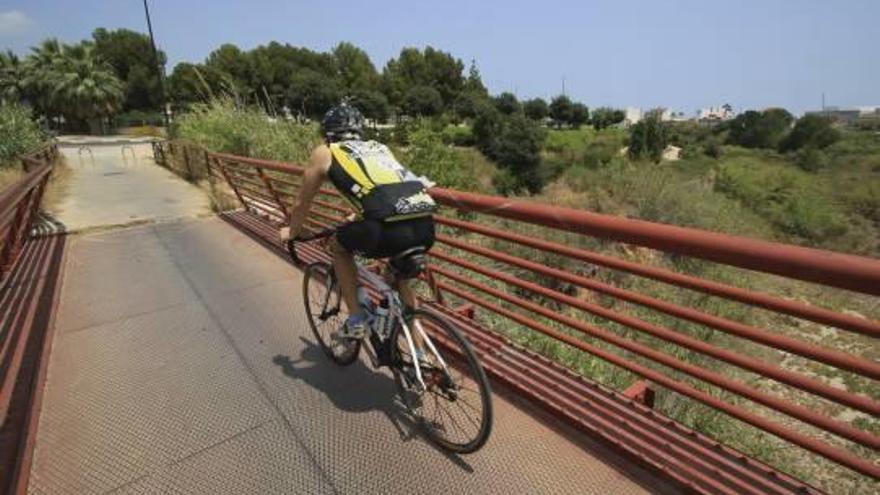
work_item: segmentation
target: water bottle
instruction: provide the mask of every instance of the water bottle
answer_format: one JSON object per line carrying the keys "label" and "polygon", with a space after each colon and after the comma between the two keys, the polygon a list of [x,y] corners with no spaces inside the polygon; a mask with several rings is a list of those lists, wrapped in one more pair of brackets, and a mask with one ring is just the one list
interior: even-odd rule
{"label": "water bottle", "polygon": [[375,311],[375,316],[373,324],[373,331],[382,339],[387,338],[387,322],[389,311],[388,297],[383,297]]}
{"label": "water bottle", "polygon": [[373,315],[374,311],[373,304],[368,295],[366,291],[363,287],[357,287],[357,297],[359,305],[362,309],[368,315]]}

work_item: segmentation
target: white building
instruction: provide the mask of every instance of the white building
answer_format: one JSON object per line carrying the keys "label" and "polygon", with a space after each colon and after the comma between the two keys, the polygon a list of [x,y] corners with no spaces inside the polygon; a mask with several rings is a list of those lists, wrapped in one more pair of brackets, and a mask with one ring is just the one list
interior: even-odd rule
{"label": "white building", "polygon": [[680,122],[688,120],[683,112],[676,112],[666,108],[663,108],[661,112],[661,121],[667,121]]}
{"label": "white building", "polygon": [[735,113],[730,105],[723,105],[721,106],[714,106],[701,109],[697,112],[697,120],[723,121],[732,119],[735,117]]}
{"label": "white building", "polygon": [[632,107],[627,107],[625,110],[625,115],[623,123],[626,127],[630,126],[642,120],[643,116],[643,112],[640,108]]}

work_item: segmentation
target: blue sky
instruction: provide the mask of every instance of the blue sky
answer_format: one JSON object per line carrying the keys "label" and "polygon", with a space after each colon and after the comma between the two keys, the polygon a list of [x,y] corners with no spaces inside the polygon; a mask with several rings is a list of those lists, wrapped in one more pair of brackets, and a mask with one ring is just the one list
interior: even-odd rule
{"label": "blue sky", "polygon": [[[150,0],[157,42],[172,62],[203,60],[212,49],[227,41],[246,49],[275,40],[325,51],[340,41],[350,41],[365,49],[379,69],[404,46],[436,46],[466,61],[476,59],[484,80],[493,92],[512,91],[522,98],[558,94],[565,76],[567,93],[593,107],[602,105],[654,107],[664,106],[690,114],[701,107],[729,102],[739,109],[783,106],[797,113],[820,106],[823,91],[830,106],[880,105],[880,0],[697,0],[563,1],[517,2],[512,0],[376,1]],[[0,0],[0,46],[22,53],[43,38],[53,36],[70,42],[88,37],[96,26],[146,31],[141,0]]]}

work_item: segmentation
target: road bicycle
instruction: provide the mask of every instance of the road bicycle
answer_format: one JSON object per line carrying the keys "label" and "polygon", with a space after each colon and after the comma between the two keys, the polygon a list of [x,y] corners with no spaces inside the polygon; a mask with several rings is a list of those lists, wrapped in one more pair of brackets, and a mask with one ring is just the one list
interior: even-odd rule
{"label": "road bicycle", "polygon": [[[403,303],[399,290],[402,284],[410,283],[424,271],[427,261],[425,248],[412,248],[388,259],[385,278],[368,272],[379,299],[372,310],[366,338],[352,339],[338,337],[338,331],[347,317],[334,270],[330,263],[319,261],[306,265],[303,284],[303,297],[307,317],[314,335],[325,354],[338,365],[345,366],[357,361],[361,347],[365,349],[375,370],[386,366],[393,375],[397,390],[403,404],[429,439],[442,448],[455,453],[472,453],[481,448],[489,438],[493,420],[490,383],[470,343],[450,321],[434,311],[423,307],[409,307]],[[288,241],[288,251],[295,262],[300,263],[297,245],[331,237],[336,233],[335,227]]]}

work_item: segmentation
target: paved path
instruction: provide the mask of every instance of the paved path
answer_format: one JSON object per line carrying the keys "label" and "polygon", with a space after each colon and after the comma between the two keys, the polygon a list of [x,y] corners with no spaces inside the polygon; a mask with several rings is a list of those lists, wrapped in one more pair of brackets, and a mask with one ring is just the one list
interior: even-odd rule
{"label": "paved path", "polygon": [[211,213],[209,200],[196,187],[181,180],[170,172],[154,164],[150,145],[145,143],[137,144],[121,144],[112,141],[96,142],[84,147],[67,139],[60,148],[73,172],[67,194],[53,213],[71,232],[104,227],[207,215]]}
{"label": "paved path", "polygon": [[517,494],[521,493],[600,494],[643,493],[663,486],[643,473],[626,475],[614,465],[627,466],[610,453],[563,429],[550,428],[503,397],[495,396],[496,423],[492,438],[482,451],[462,458],[445,456],[416,434],[409,419],[393,399],[394,385],[389,375],[372,371],[362,361],[346,369],[331,365],[316,346],[300,308],[301,272],[218,218],[210,218],[128,228],[73,237],[69,251],[29,485],[31,494],[100,493],[418,493]]}

